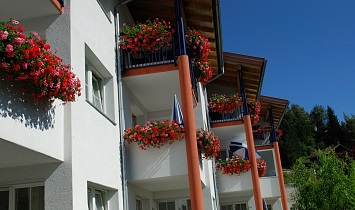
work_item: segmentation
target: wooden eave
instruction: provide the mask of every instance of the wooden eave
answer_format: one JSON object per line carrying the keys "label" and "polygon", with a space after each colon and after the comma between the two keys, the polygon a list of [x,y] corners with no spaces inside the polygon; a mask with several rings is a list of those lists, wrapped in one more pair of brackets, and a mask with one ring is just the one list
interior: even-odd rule
{"label": "wooden eave", "polygon": [[[212,4],[212,0],[182,0],[182,12],[184,17],[184,21],[185,27],[193,28],[201,31],[209,40],[211,46],[211,50],[208,58],[210,66],[214,69],[214,73],[217,74],[218,70],[218,65],[215,30]],[[163,19],[166,21],[170,21],[172,26],[176,25],[175,24],[175,15],[174,0],[153,0],[149,1],[143,0],[134,0],[126,4],[132,16],[135,21],[144,22],[149,19],[153,20],[156,18]]]}
{"label": "wooden eave", "polygon": [[213,84],[230,87],[236,87],[240,92],[240,87],[238,73],[238,68],[240,68],[243,72],[244,85],[245,87],[247,98],[253,100],[258,100],[261,90],[265,69],[266,64],[266,60],[263,58],[256,57],[225,52],[223,53],[224,61],[224,75],[223,75],[211,83]]}
{"label": "wooden eave", "polygon": [[284,99],[277,98],[266,96],[260,96],[259,101],[261,102],[262,106],[260,114],[260,116],[264,116],[265,120],[265,121],[269,121],[269,107],[272,107],[272,113],[274,121],[274,124],[275,128],[278,128],[281,122],[285,111],[289,104],[289,101]]}

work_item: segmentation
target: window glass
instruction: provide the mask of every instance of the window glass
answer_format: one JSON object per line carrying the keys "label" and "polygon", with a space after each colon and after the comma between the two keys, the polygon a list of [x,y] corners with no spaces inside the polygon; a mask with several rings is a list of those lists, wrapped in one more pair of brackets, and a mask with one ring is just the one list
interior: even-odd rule
{"label": "window glass", "polygon": [[273,155],[273,151],[271,150],[268,150],[264,151],[259,151],[260,155],[261,155],[261,159],[262,159],[266,162],[267,170],[266,175],[265,173],[264,177],[276,176],[276,169]]}
{"label": "window glass", "polygon": [[31,187],[31,189],[30,193],[31,193],[30,197],[31,201],[30,200],[31,206],[31,210],[44,210],[44,187],[42,186],[38,187]]}
{"label": "window glass", "polygon": [[104,199],[103,192],[99,191],[96,190],[95,193],[95,201],[96,209],[99,210],[105,210],[104,201]]}
{"label": "window glass", "polygon": [[8,210],[9,208],[9,191],[7,190],[3,190],[5,191],[0,191],[0,210]]}
{"label": "window glass", "polygon": [[92,102],[96,108],[98,108],[101,112],[102,110],[102,101],[101,92],[100,79],[96,76],[93,73],[92,76]]}
{"label": "window glass", "polygon": [[15,209],[18,210],[30,210],[30,192],[29,188],[20,188],[15,190]]}

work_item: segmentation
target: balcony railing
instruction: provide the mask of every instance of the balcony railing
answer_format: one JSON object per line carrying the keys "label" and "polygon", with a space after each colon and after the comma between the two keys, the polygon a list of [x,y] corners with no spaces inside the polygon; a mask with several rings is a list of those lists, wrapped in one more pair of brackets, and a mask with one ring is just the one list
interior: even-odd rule
{"label": "balcony railing", "polygon": [[210,109],[209,114],[211,122],[212,123],[228,122],[233,121],[243,121],[243,116],[244,116],[243,112],[243,108],[242,106],[238,106],[231,112],[225,113],[227,112],[212,112]]}
{"label": "balcony railing", "polygon": [[254,138],[254,142],[255,146],[266,146],[271,145],[273,144],[271,140],[270,132],[263,133],[255,132],[253,134]]}
{"label": "balcony railing", "polygon": [[157,50],[153,52],[146,49],[147,48],[141,47],[141,49],[135,54],[131,54],[126,50],[122,50],[121,48],[121,57],[122,69],[123,71],[136,68],[146,67],[173,63],[176,64],[176,58],[177,54],[175,49],[176,43],[175,38],[175,34],[173,34],[173,40],[172,44],[169,45],[171,46],[166,45],[162,46]]}

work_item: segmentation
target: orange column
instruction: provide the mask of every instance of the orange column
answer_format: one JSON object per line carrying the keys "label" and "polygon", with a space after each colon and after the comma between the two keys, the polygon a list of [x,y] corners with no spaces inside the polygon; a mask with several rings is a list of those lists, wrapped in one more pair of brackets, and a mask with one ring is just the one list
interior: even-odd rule
{"label": "orange column", "polygon": [[251,163],[251,169],[252,179],[254,198],[256,210],[263,210],[263,206],[261,193],[260,186],[258,171],[257,165],[257,161],[255,149],[254,140],[252,129],[251,118],[250,120],[250,115],[244,115],[244,126],[246,135],[247,147],[248,147],[249,159]]}
{"label": "orange column", "polygon": [[281,161],[279,149],[278,143],[277,141],[273,143],[274,147],[275,156],[276,160],[276,165],[277,169],[278,177],[280,188],[281,198],[283,210],[288,210],[288,206],[287,199],[286,191],[284,183],[284,179],[282,170],[282,166]]}
{"label": "orange column", "polygon": [[204,210],[201,181],[200,176],[199,160],[197,144],[196,135],[196,131],[194,115],[192,96],[192,89],[188,56],[186,55],[178,56],[178,62],[179,76],[181,96],[182,114],[183,112],[186,146],[189,184],[190,190],[191,206],[193,210]]}

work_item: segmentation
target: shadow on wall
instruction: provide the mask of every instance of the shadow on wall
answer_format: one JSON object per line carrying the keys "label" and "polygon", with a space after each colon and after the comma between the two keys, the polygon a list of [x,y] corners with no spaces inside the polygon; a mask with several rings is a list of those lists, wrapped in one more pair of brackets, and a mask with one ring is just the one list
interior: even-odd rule
{"label": "shadow on wall", "polygon": [[24,86],[20,82],[16,81],[7,81],[0,77],[0,116],[4,118],[9,117],[17,121],[22,123],[26,127],[42,130],[46,130],[54,128],[55,106],[53,106],[48,102],[43,101],[33,102],[33,98],[31,97],[20,89]]}

